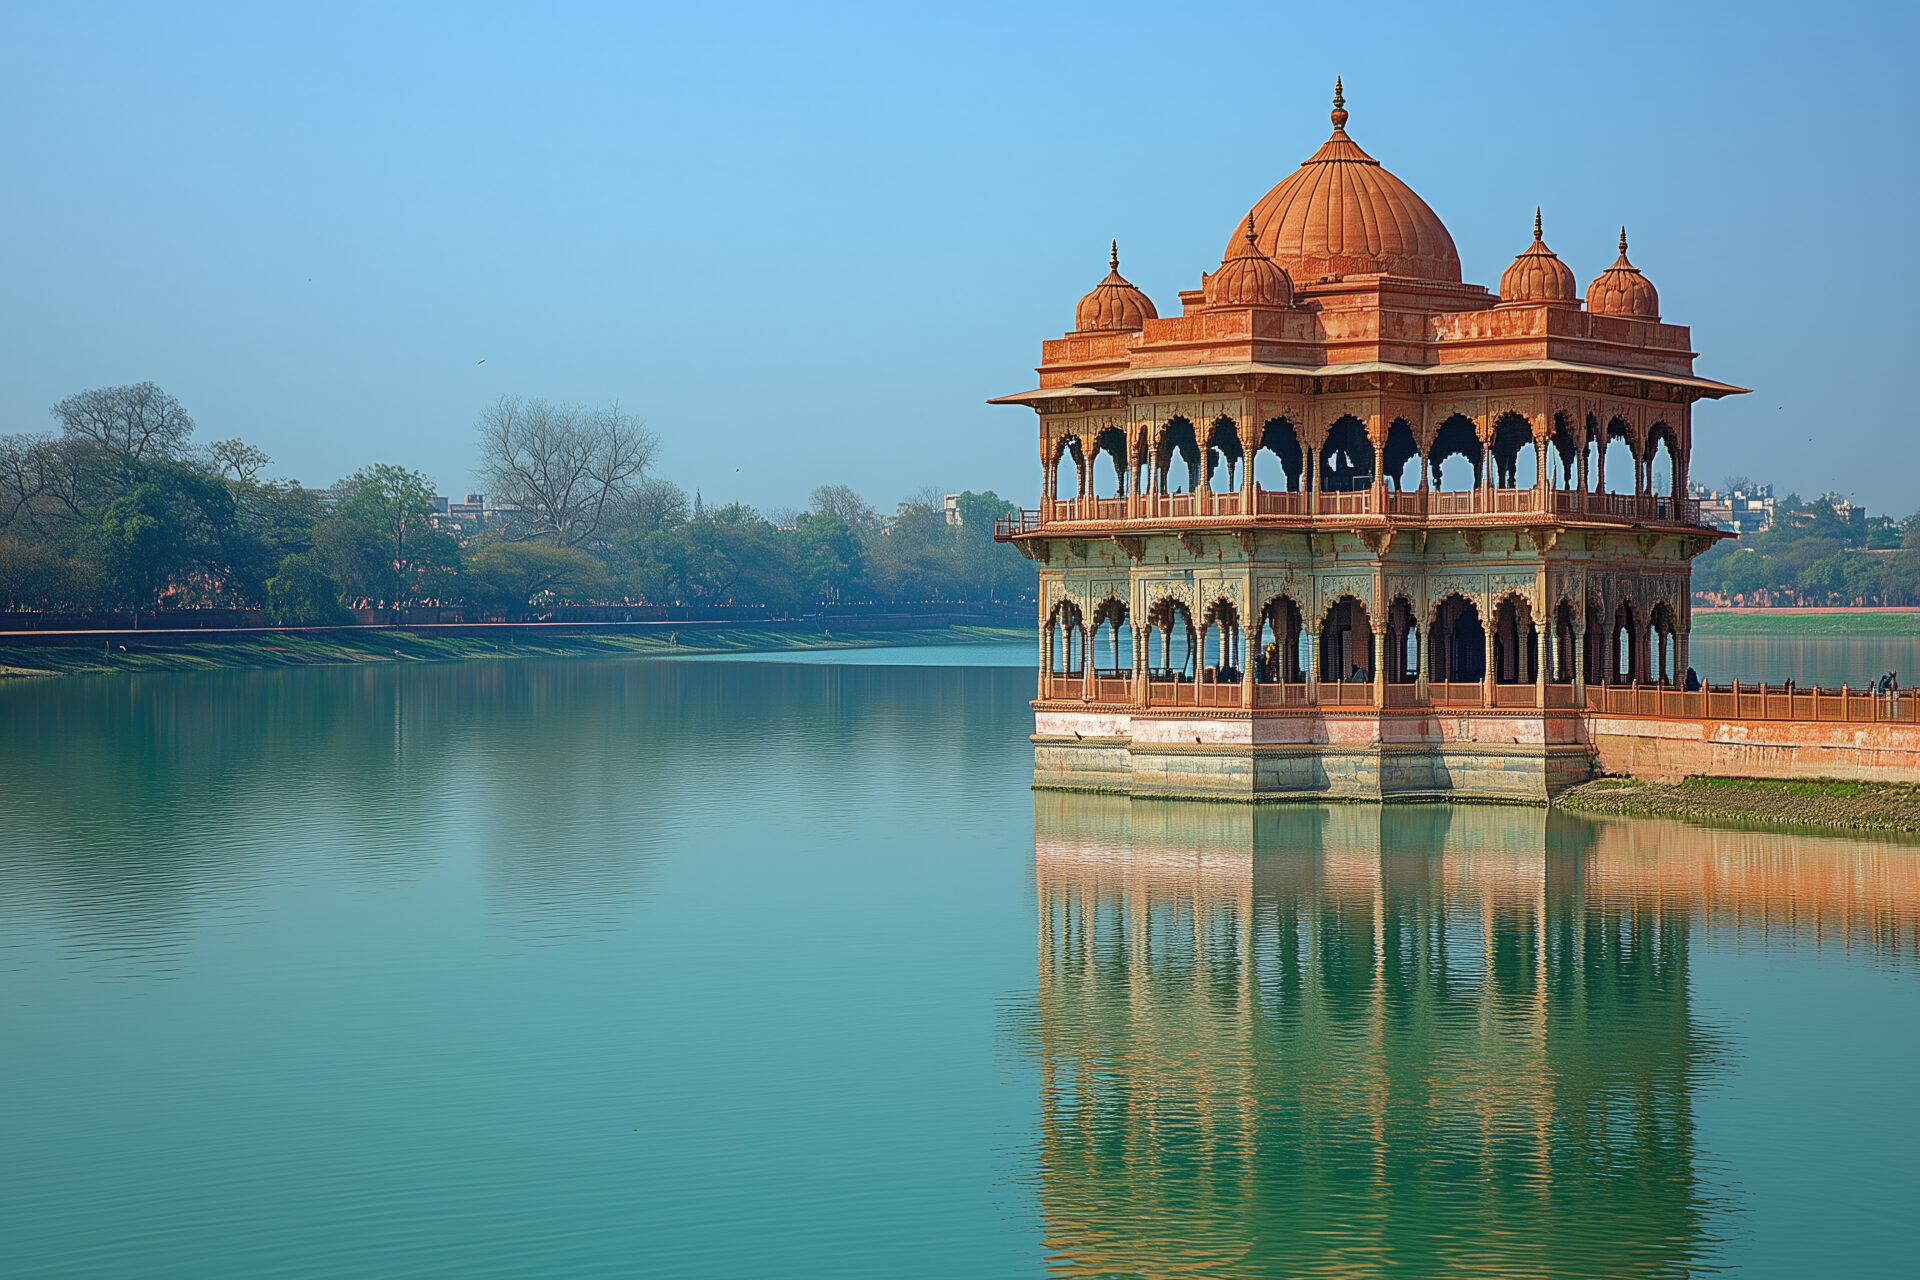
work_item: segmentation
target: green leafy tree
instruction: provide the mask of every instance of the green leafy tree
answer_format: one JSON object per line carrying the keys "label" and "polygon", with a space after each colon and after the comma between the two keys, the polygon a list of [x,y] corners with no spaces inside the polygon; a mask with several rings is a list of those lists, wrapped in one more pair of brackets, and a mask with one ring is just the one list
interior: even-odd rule
{"label": "green leafy tree", "polygon": [[330,566],[341,572],[342,580],[367,598],[385,600],[390,607],[450,591],[459,566],[458,545],[431,523],[433,487],[422,473],[383,463],[357,472],[339,486],[344,498],[325,535],[316,533]]}
{"label": "green leafy tree", "polygon": [[605,567],[593,556],[577,548],[557,546],[547,542],[516,542],[496,541],[483,546],[469,558],[462,576],[468,593],[477,603],[510,613],[548,602],[592,600],[605,592],[609,584]]}
{"label": "green leafy tree", "polygon": [[0,610],[55,610],[84,607],[91,593],[76,562],[61,555],[57,547],[50,542],[25,539],[0,532]]}
{"label": "green leafy tree", "polygon": [[981,494],[966,490],[957,497],[958,526],[955,531],[964,578],[974,598],[991,601],[1032,597],[1037,590],[1037,568],[1009,544],[994,541],[993,532],[997,518],[1018,512],[1016,505],[990,491]]}
{"label": "green leafy tree", "polygon": [[857,598],[865,578],[865,549],[861,538],[841,515],[806,512],[798,516],[791,536],[794,568],[798,576],[797,593],[807,599],[827,603],[837,603]]}
{"label": "green leafy tree", "polygon": [[324,569],[314,553],[290,554],[281,560],[275,574],[265,582],[268,618],[273,624],[306,626],[343,625],[352,622],[352,616],[341,602],[339,585]]}
{"label": "green leafy tree", "polygon": [[104,508],[91,538],[104,574],[106,589],[114,602],[131,608],[153,608],[167,589],[182,587],[193,574],[216,583],[233,574],[238,561],[250,570],[257,551],[235,526],[235,505],[228,489],[216,479],[175,463],[142,468],[143,478]]}

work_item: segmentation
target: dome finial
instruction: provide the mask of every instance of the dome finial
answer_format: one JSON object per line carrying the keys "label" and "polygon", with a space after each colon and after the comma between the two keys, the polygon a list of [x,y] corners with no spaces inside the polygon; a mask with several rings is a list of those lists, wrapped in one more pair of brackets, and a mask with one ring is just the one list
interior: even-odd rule
{"label": "dome finial", "polygon": [[1623,224],[1620,230],[1618,245],[1620,254],[1623,258],[1627,254],[1628,244],[1626,230]]}
{"label": "dome finial", "polygon": [[1250,210],[1247,216],[1245,237],[1248,245],[1257,245],[1257,239],[1253,214]]}
{"label": "dome finial", "polygon": [[1118,268],[1117,241],[1117,237],[1110,242],[1110,270],[1117,272]]}
{"label": "dome finial", "polygon": [[1533,232],[1535,242],[1542,241],[1542,222],[1540,206],[1536,205],[1536,209]]}
{"label": "dome finial", "polygon": [[1336,130],[1342,130],[1349,116],[1344,107],[1344,95],[1340,76],[1336,76],[1336,81],[1333,98],[1333,110],[1330,117]]}

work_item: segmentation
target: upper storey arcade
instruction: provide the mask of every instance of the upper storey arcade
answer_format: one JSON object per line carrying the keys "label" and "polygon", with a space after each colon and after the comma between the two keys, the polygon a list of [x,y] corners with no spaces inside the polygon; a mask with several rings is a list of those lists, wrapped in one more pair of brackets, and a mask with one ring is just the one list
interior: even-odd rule
{"label": "upper storey arcade", "polygon": [[[1079,303],[1073,330],[1043,343],[1038,388],[994,401],[1028,405],[1040,413],[1046,496],[1025,527],[1050,519],[1141,519],[1176,513],[1157,498],[1207,491],[1244,496],[1180,507],[1188,515],[1432,514],[1436,503],[1386,502],[1385,494],[1442,490],[1446,458],[1462,456],[1486,502],[1438,504],[1456,515],[1499,510],[1694,523],[1685,497],[1693,402],[1742,390],[1695,375],[1689,329],[1662,320],[1657,290],[1628,257],[1624,229],[1617,260],[1581,291],[1570,268],[1546,245],[1537,210],[1531,240],[1503,275],[1498,293],[1464,282],[1452,237],[1431,207],[1348,136],[1344,97],[1336,81],[1331,137],[1261,198],[1235,227],[1219,266],[1179,296],[1179,313],[1165,315],[1121,273],[1116,250],[1108,276]],[[1605,493],[1606,452],[1616,440],[1626,451],[1612,463],[1615,487],[1647,503],[1600,503],[1549,496]],[[1251,463],[1264,448],[1276,454],[1275,484],[1255,483]],[[1379,500],[1321,505],[1319,494],[1370,490]],[[1096,494],[1094,459],[1110,459],[1113,493]],[[1499,502],[1493,492],[1519,486],[1539,491],[1531,502]],[[1086,507],[1078,499],[1133,499],[1123,506]],[[1064,467],[1079,477],[1069,490],[1057,482]],[[1298,501],[1262,501],[1268,494],[1297,493]]]}

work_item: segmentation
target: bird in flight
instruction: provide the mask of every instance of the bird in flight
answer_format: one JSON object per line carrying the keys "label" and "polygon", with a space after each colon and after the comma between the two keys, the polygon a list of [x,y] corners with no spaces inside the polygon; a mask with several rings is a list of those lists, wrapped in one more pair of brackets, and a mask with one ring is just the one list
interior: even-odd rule
{"label": "bird in flight", "polygon": [[481,358],[481,359],[477,361],[477,365],[482,365],[487,362],[485,358]]}

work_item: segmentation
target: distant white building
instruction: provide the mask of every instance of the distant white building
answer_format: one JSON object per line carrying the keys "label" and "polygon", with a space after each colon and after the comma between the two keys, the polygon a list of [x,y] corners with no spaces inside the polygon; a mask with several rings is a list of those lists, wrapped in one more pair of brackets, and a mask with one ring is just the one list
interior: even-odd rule
{"label": "distant white building", "polygon": [[1774,520],[1775,500],[1771,485],[1719,492],[1696,486],[1694,494],[1700,504],[1700,519],[1705,523],[1744,536],[1770,528]]}

